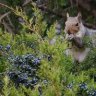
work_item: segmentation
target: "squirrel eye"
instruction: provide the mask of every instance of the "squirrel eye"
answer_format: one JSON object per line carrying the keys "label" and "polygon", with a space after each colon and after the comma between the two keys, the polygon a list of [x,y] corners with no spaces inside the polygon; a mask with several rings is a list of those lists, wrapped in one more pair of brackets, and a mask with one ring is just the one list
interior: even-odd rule
{"label": "squirrel eye", "polygon": [[75,26],[78,26],[78,24],[77,22]]}

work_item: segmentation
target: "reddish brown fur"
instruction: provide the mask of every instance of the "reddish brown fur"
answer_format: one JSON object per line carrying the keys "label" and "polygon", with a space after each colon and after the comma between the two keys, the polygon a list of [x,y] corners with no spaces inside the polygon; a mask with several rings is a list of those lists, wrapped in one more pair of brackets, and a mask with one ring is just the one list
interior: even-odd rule
{"label": "reddish brown fur", "polygon": [[86,28],[85,30],[83,24],[82,26],[81,15],[79,14],[75,17],[69,17],[68,13],[67,15],[67,22],[66,20],[65,25],[66,39],[71,42],[72,42],[72,48],[70,49],[70,53],[68,54],[71,54],[75,61],[82,62],[86,57],[90,49],[85,47],[82,40],[83,40],[83,37],[84,39]]}
{"label": "reddish brown fur", "polygon": [[68,31],[68,34],[74,34],[78,32],[79,30],[79,25],[80,27],[79,23],[80,25],[80,20],[81,16],[79,13],[78,16],[74,18],[75,17],[69,17],[69,14],[67,14],[67,21],[65,23],[65,29],[67,33]]}

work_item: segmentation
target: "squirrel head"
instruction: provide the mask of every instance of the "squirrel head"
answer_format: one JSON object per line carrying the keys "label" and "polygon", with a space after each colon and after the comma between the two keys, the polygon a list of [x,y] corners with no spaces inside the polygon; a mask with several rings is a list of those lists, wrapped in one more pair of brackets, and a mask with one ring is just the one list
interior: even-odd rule
{"label": "squirrel head", "polygon": [[78,32],[80,28],[81,18],[82,17],[80,12],[79,14],[78,12],[78,15],[74,17],[70,17],[68,12],[67,14],[67,19],[65,23],[65,29],[68,34],[74,34]]}

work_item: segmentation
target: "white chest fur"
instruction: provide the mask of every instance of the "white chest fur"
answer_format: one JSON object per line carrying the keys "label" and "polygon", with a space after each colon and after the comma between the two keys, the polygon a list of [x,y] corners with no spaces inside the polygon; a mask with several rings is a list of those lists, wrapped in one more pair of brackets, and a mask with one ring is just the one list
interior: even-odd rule
{"label": "white chest fur", "polygon": [[79,63],[84,61],[88,54],[90,50],[90,48],[87,48],[80,50],[72,48],[71,51],[72,56],[74,60],[78,61]]}

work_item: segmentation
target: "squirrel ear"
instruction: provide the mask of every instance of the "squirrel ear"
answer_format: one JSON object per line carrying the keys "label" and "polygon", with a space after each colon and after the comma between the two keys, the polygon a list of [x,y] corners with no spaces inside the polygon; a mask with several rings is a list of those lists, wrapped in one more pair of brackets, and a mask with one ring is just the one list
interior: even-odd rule
{"label": "squirrel ear", "polygon": [[77,16],[77,18],[79,21],[80,23],[82,16],[80,12],[79,12]]}
{"label": "squirrel ear", "polygon": [[66,17],[67,15],[67,19],[69,17],[69,13],[67,11]]}

